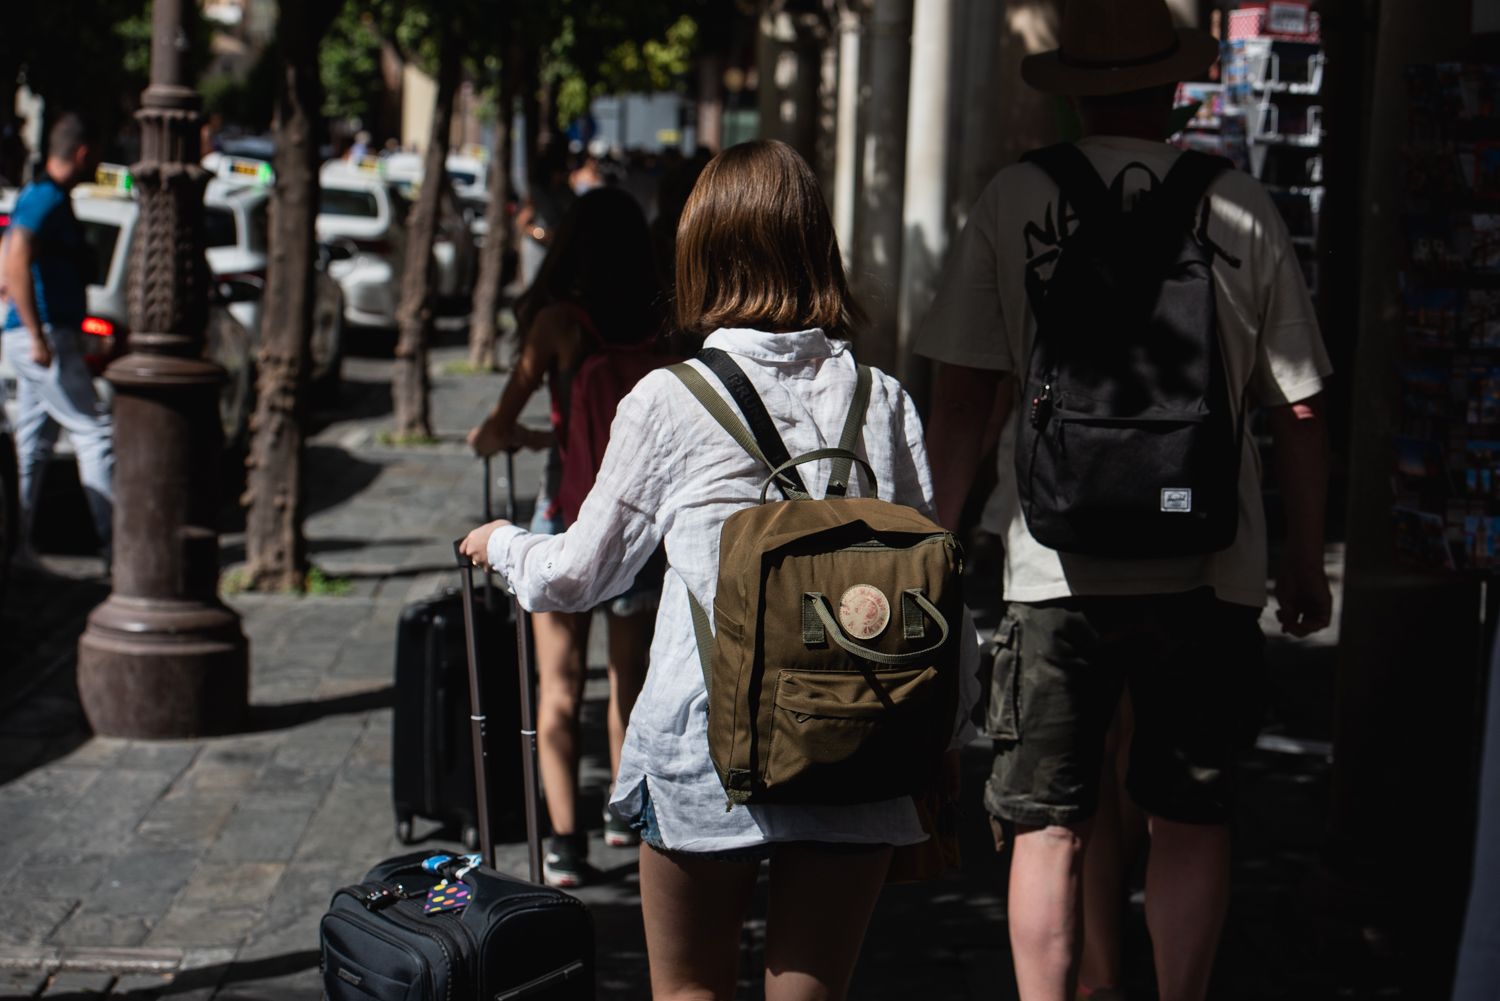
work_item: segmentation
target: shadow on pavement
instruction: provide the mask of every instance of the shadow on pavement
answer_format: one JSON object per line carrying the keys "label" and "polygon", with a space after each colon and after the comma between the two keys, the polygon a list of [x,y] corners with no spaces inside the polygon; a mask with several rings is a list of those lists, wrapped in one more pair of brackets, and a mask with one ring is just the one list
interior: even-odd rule
{"label": "shadow on pavement", "polygon": [[[307,485],[307,516],[312,515],[343,503],[363,492],[379,475],[383,468],[380,464],[361,460],[344,448],[325,444],[308,444],[305,450],[305,481]],[[224,497],[225,503],[221,511],[219,529],[221,533],[236,533],[245,531],[245,509],[238,501],[237,494]]]}
{"label": "shadow on pavement", "polygon": [[[431,540],[424,538],[381,538],[377,540],[357,537],[351,538],[323,537],[307,539],[306,543],[308,555],[345,552],[352,552],[377,546],[383,548],[408,548],[425,544]],[[244,542],[231,543],[220,546],[221,562],[226,565],[244,560]],[[414,575],[437,569],[447,570],[452,568],[452,563],[439,567],[429,567],[372,573],[364,576],[385,576]],[[337,576],[362,576],[357,574],[339,572]]]}
{"label": "shadow on pavement", "polygon": [[395,691],[393,685],[380,689],[327,699],[265,705],[250,705],[247,724],[243,732],[252,733],[291,728],[329,716],[355,714],[394,707]]}
{"label": "shadow on pavement", "polygon": [[309,418],[309,435],[314,434],[337,422],[368,420],[387,416],[393,412],[393,402],[389,380],[371,379],[352,377],[346,374],[341,384],[339,397],[336,405],[314,409]]}

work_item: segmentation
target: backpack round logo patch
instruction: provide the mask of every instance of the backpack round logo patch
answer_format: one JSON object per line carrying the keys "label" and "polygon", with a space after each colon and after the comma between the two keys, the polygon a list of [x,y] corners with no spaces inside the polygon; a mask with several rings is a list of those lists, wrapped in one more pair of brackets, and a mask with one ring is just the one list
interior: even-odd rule
{"label": "backpack round logo patch", "polygon": [[890,620],[890,604],[883,592],[870,584],[857,584],[845,591],[840,599],[839,620],[845,631],[854,638],[864,640],[875,638],[883,632]]}

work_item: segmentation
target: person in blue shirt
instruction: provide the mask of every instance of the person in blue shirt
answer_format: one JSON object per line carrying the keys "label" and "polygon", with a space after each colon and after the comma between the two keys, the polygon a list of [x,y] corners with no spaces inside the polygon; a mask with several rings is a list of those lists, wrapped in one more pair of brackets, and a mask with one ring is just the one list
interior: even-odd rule
{"label": "person in blue shirt", "polygon": [[18,413],[15,434],[20,477],[22,546],[28,547],[44,468],[55,446],[59,429],[66,429],[74,447],[80,475],[107,564],[110,540],[113,462],[111,416],[96,395],[84,355],[81,326],[86,314],[86,286],[93,268],[91,252],[71,205],[70,189],[85,176],[91,160],[85,127],[77,115],[63,115],[50,130],[44,173],[20,192],[11,214],[0,271],[7,293],[0,349],[17,374]]}

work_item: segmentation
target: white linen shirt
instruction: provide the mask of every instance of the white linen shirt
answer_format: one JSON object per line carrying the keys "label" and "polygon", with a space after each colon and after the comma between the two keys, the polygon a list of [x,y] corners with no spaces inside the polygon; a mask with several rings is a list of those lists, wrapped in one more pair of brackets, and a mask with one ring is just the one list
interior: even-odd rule
{"label": "white linen shirt", "polygon": [[[780,841],[911,844],[925,837],[909,797],[852,806],[757,805],[730,807],[709,755],[706,721],[707,700],[687,598],[690,592],[711,615],[717,580],[720,529],[730,514],[756,503],[766,471],[719,426],[676,376],[664,370],[648,374],[619,405],[599,475],[574,524],[561,535],[535,535],[513,525],[499,528],[489,540],[488,559],[525,608],[532,611],[587,609],[624,590],[663,540],[669,563],[645,682],[629,722],[610,808],[624,819],[639,816],[646,782],[664,843],[669,850],[716,852]],[[762,399],[792,456],[836,445],[853,394],[857,368],[846,343],[827,338],[820,329],[786,333],[721,328],[704,343],[732,354]],[[881,496],[934,517],[931,481],[919,418],[909,396],[895,379],[876,370],[862,435],[855,449],[873,466]],[[962,636],[960,708],[952,747],[962,746],[974,733],[967,716],[977,696],[978,636],[966,613]],[[803,476],[815,494],[828,466],[803,466]],[[851,497],[865,492],[863,481],[849,484]],[[705,367],[708,383],[730,398]]]}

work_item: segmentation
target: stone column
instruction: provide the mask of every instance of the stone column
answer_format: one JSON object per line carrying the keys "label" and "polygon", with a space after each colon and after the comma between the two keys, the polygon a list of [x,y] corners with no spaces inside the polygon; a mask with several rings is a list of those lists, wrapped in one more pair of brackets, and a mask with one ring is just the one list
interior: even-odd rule
{"label": "stone column", "polygon": [[890,372],[895,372],[898,355],[897,307],[902,243],[902,200],[905,187],[905,157],[913,0],[874,0],[865,48],[870,64],[870,88],[866,106],[856,199],[854,270],[850,276],[851,286],[870,320],[860,339],[861,360]]}
{"label": "stone column", "polygon": [[896,373],[921,404],[926,400],[927,377],[925,360],[915,357],[912,347],[915,331],[931,303],[949,242],[950,119],[952,84],[954,0],[918,0],[914,6],[907,124],[898,311]]}
{"label": "stone column", "polygon": [[154,4],[151,79],[137,116],[142,128],[142,160],[132,168],[140,209],[131,253],[129,350],[105,374],[114,387],[115,454],[114,574],[112,595],[90,615],[78,652],[78,685],[83,706],[96,734],[163,739],[229,731],[242,725],[248,701],[248,647],[236,614],[218,600],[217,482],[222,445],[217,400],[224,370],[203,358],[209,276],[203,253],[202,202],[207,175],[197,162],[200,97],[183,79],[187,23],[197,12],[190,0],[159,0]]}

